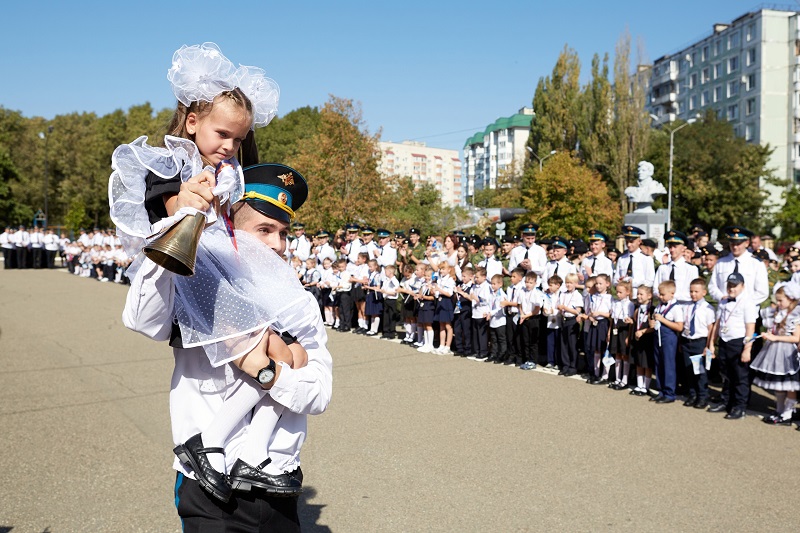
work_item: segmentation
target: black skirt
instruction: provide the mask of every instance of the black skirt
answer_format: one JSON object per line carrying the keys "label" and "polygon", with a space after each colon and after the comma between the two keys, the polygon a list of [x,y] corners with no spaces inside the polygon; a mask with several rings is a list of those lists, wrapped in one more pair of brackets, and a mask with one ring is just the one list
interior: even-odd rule
{"label": "black skirt", "polygon": [[[621,320],[614,320],[614,325],[611,332],[609,347],[609,351],[611,355],[616,355],[618,354],[629,355],[629,347],[626,343],[630,330],[630,323],[626,323]],[[617,333],[615,335],[615,329]]]}

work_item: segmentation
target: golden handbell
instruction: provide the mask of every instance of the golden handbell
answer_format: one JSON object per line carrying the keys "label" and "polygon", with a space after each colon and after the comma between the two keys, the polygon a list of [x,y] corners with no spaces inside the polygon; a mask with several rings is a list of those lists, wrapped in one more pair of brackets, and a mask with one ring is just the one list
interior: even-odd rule
{"label": "golden handbell", "polygon": [[195,267],[197,250],[200,237],[206,223],[206,218],[203,213],[197,213],[193,216],[186,216],[166,232],[143,248],[144,254],[155,263],[170,271],[182,276],[193,276]]}

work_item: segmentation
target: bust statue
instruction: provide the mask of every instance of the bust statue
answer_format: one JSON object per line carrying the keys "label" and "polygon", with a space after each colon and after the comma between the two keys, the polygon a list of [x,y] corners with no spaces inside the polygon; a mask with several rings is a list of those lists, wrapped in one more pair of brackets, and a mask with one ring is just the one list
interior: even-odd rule
{"label": "bust statue", "polygon": [[633,212],[646,213],[653,213],[652,204],[656,196],[668,193],[662,184],[652,179],[654,168],[650,162],[646,161],[640,161],[638,165],[638,186],[625,188],[625,193],[629,201],[636,204],[636,208]]}

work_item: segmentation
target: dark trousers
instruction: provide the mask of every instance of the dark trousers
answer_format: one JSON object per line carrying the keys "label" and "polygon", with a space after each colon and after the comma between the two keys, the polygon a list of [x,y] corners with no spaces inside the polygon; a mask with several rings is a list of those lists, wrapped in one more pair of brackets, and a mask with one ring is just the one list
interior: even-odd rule
{"label": "dark trousers", "polygon": [[385,337],[394,338],[396,335],[396,326],[399,315],[397,307],[397,299],[392,299],[386,298],[384,300],[382,326],[383,324],[383,334]]}
{"label": "dark trousers", "polygon": [[521,354],[519,350],[519,330],[518,326],[513,319],[517,314],[508,314],[506,318],[505,334],[506,338],[506,352],[509,359],[519,358]]}
{"label": "dark trousers", "polygon": [[194,533],[297,532],[301,531],[297,509],[298,498],[268,498],[256,491],[250,493],[238,494],[227,503],[223,503],[205,492],[194,479],[185,477],[182,473],[178,473],[175,486],[175,504],[182,523],[184,533]]}
{"label": "dark trousers", "polygon": [[507,356],[507,348],[506,327],[505,325],[497,327],[489,327],[489,343],[490,359],[501,360]]}
{"label": "dark trousers", "polygon": [[12,248],[2,248],[3,255],[4,261],[4,269],[10,269],[15,267],[14,263],[15,257],[15,250]]}
{"label": "dark trousers", "polygon": [[472,346],[472,329],[471,308],[464,309],[463,304],[460,313],[454,315],[453,330],[453,341],[456,353],[469,354],[473,353]]}
{"label": "dark trousers", "polygon": [[580,330],[580,326],[575,317],[571,318],[564,318],[560,330],[560,344],[562,368],[564,372],[577,373],[577,341]]}
{"label": "dark trousers", "polygon": [[560,329],[548,328],[544,327],[545,334],[547,363],[553,365],[557,365],[559,360],[560,346]]}
{"label": "dark trousers", "polygon": [[343,291],[339,293],[340,295],[340,300],[339,304],[340,308],[340,328],[345,329],[351,329],[354,318],[354,303],[351,291]]}
{"label": "dark trousers", "polygon": [[22,269],[27,268],[27,247],[22,247],[18,246],[16,248],[17,268]]}
{"label": "dark trousers", "polygon": [[32,247],[31,252],[32,250],[33,264],[33,268],[37,269],[42,268],[42,263],[43,249],[40,247]]}
{"label": "dark trousers", "polygon": [[51,269],[55,268],[55,259],[57,252],[56,250],[45,250],[46,264],[47,268]]}
{"label": "dark trousers", "polygon": [[488,321],[483,318],[471,319],[472,329],[472,342],[473,352],[479,357],[486,357],[488,354]]}
{"label": "dark trousers", "polygon": [[520,341],[519,344],[520,355],[525,362],[532,362],[536,363],[538,359],[539,349],[539,316],[533,316],[525,320],[519,327],[518,333]]}
{"label": "dark trousers", "polygon": [[727,342],[721,339],[719,341],[717,357],[721,360],[723,372],[728,382],[727,398],[723,397],[726,402],[729,411],[735,408],[746,409],[749,400],[750,390],[749,373],[750,363],[742,363],[741,360],[744,344],[744,338],[730,340]]}
{"label": "dark trousers", "polygon": [[678,358],[679,368],[682,368],[682,375],[684,380],[684,384],[688,389],[688,395],[693,396],[701,400],[707,400],[708,396],[708,376],[703,364],[703,373],[696,375],[694,374],[690,356],[704,354],[707,338],[689,339],[681,337],[680,344],[681,354]]}
{"label": "dark trousers", "polygon": [[[674,399],[677,380],[676,367],[676,360],[678,344],[678,334],[662,324],[659,333],[654,334],[654,356],[656,367],[656,371],[660,393],[670,399]],[[659,334],[660,332],[660,345],[659,342]]]}

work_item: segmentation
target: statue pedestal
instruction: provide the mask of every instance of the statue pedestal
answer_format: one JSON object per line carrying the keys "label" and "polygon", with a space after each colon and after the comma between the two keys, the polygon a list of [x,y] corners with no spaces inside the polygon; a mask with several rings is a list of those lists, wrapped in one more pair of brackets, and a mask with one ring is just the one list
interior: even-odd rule
{"label": "statue pedestal", "polygon": [[664,246],[664,237],[667,219],[666,215],[666,211],[662,209],[657,212],[646,213],[640,212],[627,213],[624,217],[624,224],[636,226],[645,231],[645,237],[650,238],[658,242],[660,248]]}

